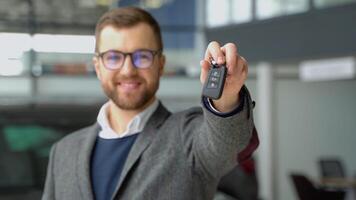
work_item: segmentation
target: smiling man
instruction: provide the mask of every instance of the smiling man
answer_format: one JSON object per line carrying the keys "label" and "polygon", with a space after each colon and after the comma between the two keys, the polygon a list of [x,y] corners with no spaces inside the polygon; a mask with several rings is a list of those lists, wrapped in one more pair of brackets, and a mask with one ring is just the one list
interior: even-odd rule
{"label": "smiling man", "polygon": [[102,16],[96,27],[96,54],[93,59],[97,76],[109,100],[100,110],[95,124],[70,134],[55,144],[51,151],[43,199],[88,200],[92,199],[101,200],[113,199],[136,200],[142,199],[197,200],[207,200],[213,198],[219,179],[236,165],[243,158],[248,158],[257,146],[258,142],[254,127],[252,111],[252,102],[244,83],[247,76],[247,62],[238,54],[236,45],[231,43],[221,46],[216,42],[209,43],[204,59],[200,63],[202,70],[200,82],[204,83],[210,66],[209,59],[213,58],[219,64],[226,64],[229,71],[222,96],[218,101],[202,97],[202,106],[177,113],[170,113],[155,96],[165,64],[161,34],[158,22],[147,12],[138,8],[128,7],[111,10]]}

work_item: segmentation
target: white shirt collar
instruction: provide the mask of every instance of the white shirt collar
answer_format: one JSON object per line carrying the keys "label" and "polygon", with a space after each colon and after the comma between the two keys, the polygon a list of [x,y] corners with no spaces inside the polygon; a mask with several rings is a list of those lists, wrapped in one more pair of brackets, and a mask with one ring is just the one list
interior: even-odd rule
{"label": "white shirt collar", "polygon": [[156,99],[154,102],[143,111],[136,115],[128,124],[125,132],[121,134],[120,135],[113,130],[110,126],[107,115],[108,105],[109,107],[109,102],[105,103],[101,108],[97,117],[97,121],[101,128],[101,130],[99,133],[99,137],[106,139],[113,139],[126,137],[137,133],[141,132],[145,126],[148,120],[153,113],[157,108],[160,102]]}

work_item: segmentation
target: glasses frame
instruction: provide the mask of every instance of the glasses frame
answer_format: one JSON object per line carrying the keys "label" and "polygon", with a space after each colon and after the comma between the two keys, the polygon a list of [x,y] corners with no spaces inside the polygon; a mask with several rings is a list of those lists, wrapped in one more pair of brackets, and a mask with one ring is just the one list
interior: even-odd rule
{"label": "glasses frame", "polygon": [[[121,68],[124,64],[127,56],[129,55],[131,60],[132,65],[137,69],[146,69],[151,67],[154,61],[156,55],[162,53],[162,49],[155,50],[147,49],[138,49],[132,52],[124,52],[117,50],[108,50],[104,52],[98,52],[97,51],[96,56],[100,58],[105,68],[109,70],[117,70]],[[105,62],[103,58],[104,55],[110,52],[114,52],[122,54],[124,56],[122,64],[119,67],[115,68],[111,68],[107,67]],[[152,55],[152,59],[151,64],[147,67],[139,67],[134,63],[133,54],[139,51],[146,51],[151,53]]]}

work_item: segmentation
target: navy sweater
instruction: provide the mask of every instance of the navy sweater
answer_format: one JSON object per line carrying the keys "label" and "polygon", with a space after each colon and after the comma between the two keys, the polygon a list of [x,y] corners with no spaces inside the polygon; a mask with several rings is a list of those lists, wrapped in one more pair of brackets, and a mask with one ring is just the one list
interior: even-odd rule
{"label": "navy sweater", "polygon": [[111,197],[119,180],[121,173],[129,152],[136,139],[139,134],[135,134],[124,138],[112,139],[105,139],[98,137],[94,148],[91,160],[91,175],[92,185],[94,196],[96,200],[106,200],[111,199]]}

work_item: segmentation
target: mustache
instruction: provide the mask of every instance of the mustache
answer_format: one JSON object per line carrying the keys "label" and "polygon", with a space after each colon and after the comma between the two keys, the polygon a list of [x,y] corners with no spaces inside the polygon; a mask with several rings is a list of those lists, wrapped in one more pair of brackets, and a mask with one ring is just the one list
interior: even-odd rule
{"label": "mustache", "polygon": [[123,75],[115,77],[113,79],[114,82],[118,82],[131,81],[136,81],[143,82],[144,80],[143,78],[137,75],[127,76],[121,76]]}

